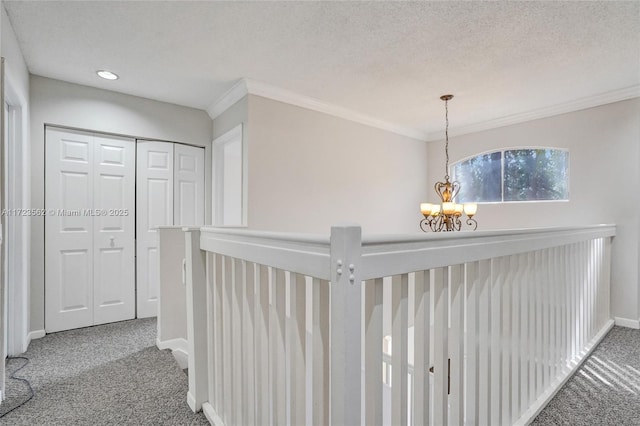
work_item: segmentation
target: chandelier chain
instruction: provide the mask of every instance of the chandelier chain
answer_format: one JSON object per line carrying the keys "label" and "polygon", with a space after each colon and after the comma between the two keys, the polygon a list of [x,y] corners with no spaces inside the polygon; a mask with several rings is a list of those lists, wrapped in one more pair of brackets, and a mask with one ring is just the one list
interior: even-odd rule
{"label": "chandelier chain", "polygon": [[449,181],[449,176],[448,171],[449,173],[449,155],[448,146],[449,142],[448,133],[449,122],[448,115],[448,99],[445,99],[445,119],[446,123],[445,134],[446,141],[445,146],[446,161],[445,170],[445,180]]}

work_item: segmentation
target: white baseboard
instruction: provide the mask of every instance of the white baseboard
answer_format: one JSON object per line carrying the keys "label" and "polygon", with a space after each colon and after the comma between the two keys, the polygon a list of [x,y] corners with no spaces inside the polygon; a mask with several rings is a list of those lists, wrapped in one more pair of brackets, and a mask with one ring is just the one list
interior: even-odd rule
{"label": "white baseboard", "polygon": [[201,410],[203,408],[197,406],[195,398],[189,390],[187,393],[187,403],[191,410],[195,413]]}
{"label": "white baseboard", "polygon": [[203,404],[202,409],[206,417],[212,425],[217,426],[225,426],[224,422],[222,420],[211,405],[210,403],[206,402],[204,403]]}
{"label": "white baseboard", "polygon": [[176,338],[163,341],[156,339],[156,346],[161,350],[168,349],[172,350],[173,355],[181,369],[184,369],[188,367],[188,344],[186,339],[182,338]]}
{"label": "white baseboard", "polygon": [[609,320],[592,340],[586,346],[584,350],[570,363],[571,367],[565,371],[562,375],[551,384],[547,391],[542,394],[513,425],[528,425],[534,420],[555,395],[573,375],[579,368],[582,364],[589,356],[614,325],[614,320]]}
{"label": "white baseboard", "polygon": [[615,325],[618,326],[636,329],[640,329],[640,320],[635,320],[624,318],[616,317],[614,318],[615,322]]}
{"label": "white baseboard", "polygon": [[46,334],[45,330],[36,330],[28,333],[26,341],[26,347],[27,349],[32,340],[41,338],[45,336]]}
{"label": "white baseboard", "polygon": [[161,341],[157,337],[156,342],[156,346],[161,350],[167,349],[176,350],[181,350],[188,353],[188,346],[186,338],[178,338]]}
{"label": "white baseboard", "polygon": [[176,349],[172,351],[172,353],[178,364],[180,368],[184,370],[184,369],[188,368],[188,354],[187,352],[180,349]]}

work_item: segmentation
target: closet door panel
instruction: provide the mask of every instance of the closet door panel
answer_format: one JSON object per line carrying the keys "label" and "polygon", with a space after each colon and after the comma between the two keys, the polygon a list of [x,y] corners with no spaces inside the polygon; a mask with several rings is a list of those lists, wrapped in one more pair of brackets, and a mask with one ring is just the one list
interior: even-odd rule
{"label": "closet door panel", "polygon": [[204,166],[204,149],[180,144],[176,144],[174,150],[175,157],[174,176],[174,225],[191,226],[200,226],[204,225],[204,201],[205,197],[204,186],[205,177]]}
{"label": "closet door panel", "polygon": [[94,325],[135,318],[135,256],[134,252],[135,202],[135,140],[96,136],[94,143],[95,172],[94,185]]}
{"label": "closet door panel", "polygon": [[173,225],[174,203],[173,173],[174,161],[174,143],[157,142],[137,141],[137,177],[136,182],[137,192],[136,199],[137,211],[136,215],[137,225],[137,318],[156,316],[159,290],[159,237],[156,227],[166,225]]}
{"label": "closet door panel", "polygon": [[93,208],[94,195],[93,180],[93,170],[94,154],[92,136],[88,134],[52,128],[47,128],[46,135],[45,207],[47,214],[45,218],[45,328],[47,332],[52,332],[93,325],[93,219],[87,212]]}

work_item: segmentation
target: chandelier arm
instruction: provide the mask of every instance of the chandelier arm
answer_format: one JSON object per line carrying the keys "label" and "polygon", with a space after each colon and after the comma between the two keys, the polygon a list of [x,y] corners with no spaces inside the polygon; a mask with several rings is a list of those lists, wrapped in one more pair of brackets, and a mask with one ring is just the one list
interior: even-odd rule
{"label": "chandelier arm", "polygon": [[434,225],[434,232],[439,232],[442,230],[444,223],[442,214],[441,214],[437,216]]}
{"label": "chandelier arm", "polygon": [[473,226],[475,227],[471,230],[475,231],[477,228],[477,221],[475,219],[471,218],[467,218],[466,222],[469,226]]}
{"label": "chandelier arm", "polygon": [[[431,221],[425,218],[421,220],[419,225],[420,229],[424,232],[428,232],[428,231],[430,227],[430,223]],[[425,228],[426,225],[426,230]]]}

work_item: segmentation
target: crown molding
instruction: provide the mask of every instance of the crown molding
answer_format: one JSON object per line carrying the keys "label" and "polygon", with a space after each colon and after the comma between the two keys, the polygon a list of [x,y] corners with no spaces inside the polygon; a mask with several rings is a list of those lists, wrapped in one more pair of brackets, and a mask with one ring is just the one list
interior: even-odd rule
{"label": "crown molding", "polygon": [[263,97],[301,107],[330,115],[350,121],[387,131],[396,134],[424,141],[426,134],[416,129],[408,128],[371,117],[346,108],[325,102],[318,99],[302,95],[283,89],[260,82],[252,80],[247,80],[248,92],[254,95]]}
{"label": "crown molding", "polygon": [[420,130],[404,127],[368,116],[349,109],[325,102],[315,98],[307,96],[251,79],[244,78],[240,80],[215,102],[207,111],[210,117],[214,119],[239,100],[248,94],[258,96],[323,113],[357,123],[387,131],[396,134],[419,140],[425,140],[426,134]]}
{"label": "crown molding", "polygon": [[[246,95],[250,94],[263,97],[323,113],[418,140],[424,140],[428,142],[442,140],[444,135],[441,131],[426,133],[417,129],[408,128],[371,117],[361,113],[287,90],[248,78],[243,78],[238,81],[206,110],[213,120]],[[640,97],[640,84],[629,87],[582,98],[548,107],[539,108],[534,110],[463,126],[450,128],[449,132],[452,136],[468,134],[521,123],[577,111],[634,98]]]}
{"label": "crown molding", "polygon": [[219,116],[238,101],[248,94],[247,88],[246,79],[240,79],[228,90],[213,103],[206,111],[212,120]]}
{"label": "crown molding", "polygon": [[[449,133],[454,136],[468,134],[535,120],[586,109],[629,99],[640,97],[640,85],[635,85],[629,87],[598,94],[593,96],[586,97],[548,107],[545,107],[522,113],[515,114],[500,118],[472,124],[464,126],[450,128]],[[444,139],[442,131],[428,133],[425,138],[427,142],[438,141]]]}

